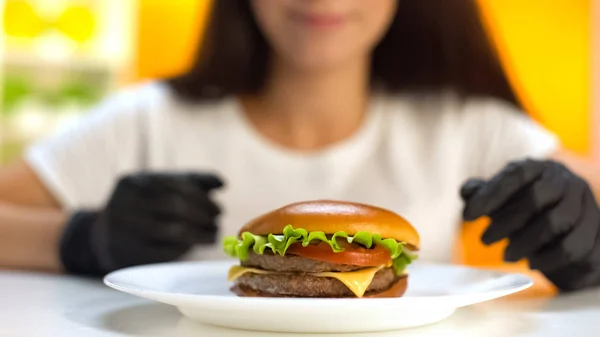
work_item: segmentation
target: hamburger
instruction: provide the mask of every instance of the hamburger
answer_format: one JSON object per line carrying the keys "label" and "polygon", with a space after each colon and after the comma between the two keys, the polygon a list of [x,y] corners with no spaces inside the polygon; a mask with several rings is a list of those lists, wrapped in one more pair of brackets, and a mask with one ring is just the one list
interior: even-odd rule
{"label": "hamburger", "polygon": [[419,234],[406,219],[388,210],[363,204],[347,202],[322,200],[303,202],[288,205],[256,218],[244,226],[237,235],[224,238],[223,245],[227,254],[240,260],[240,264],[230,267],[228,280],[233,282],[232,291],[239,296],[268,297],[354,298],[373,297],[401,297],[407,288],[408,275],[406,267],[415,259],[420,246]]}

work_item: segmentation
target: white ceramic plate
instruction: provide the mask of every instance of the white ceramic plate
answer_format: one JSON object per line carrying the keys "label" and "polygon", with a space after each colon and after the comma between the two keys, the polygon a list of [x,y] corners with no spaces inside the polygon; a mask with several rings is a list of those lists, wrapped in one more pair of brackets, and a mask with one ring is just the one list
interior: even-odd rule
{"label": "white ceramic plate", "polygon": [[402,298],[372,299],[308,299],[286,298],[239,298],[229,291],[231,284],[226,281],[227,270],[238,261],[216,261],[212,262],[187,262],[160,264],[128,268],[107,275],[104,281],[110,287],[133,295],[176,306],[182,314],[192,319],[206,324],[239,329],[280,332],[329,333],[369,332],[391,330],[420,326],[440,321],[448,317],[458,308],[505,296],[526,289],[532,285],[532,280],[520,274],[509,274],[456,266],[415,263],[409,267],[409,285],[406,294]]}

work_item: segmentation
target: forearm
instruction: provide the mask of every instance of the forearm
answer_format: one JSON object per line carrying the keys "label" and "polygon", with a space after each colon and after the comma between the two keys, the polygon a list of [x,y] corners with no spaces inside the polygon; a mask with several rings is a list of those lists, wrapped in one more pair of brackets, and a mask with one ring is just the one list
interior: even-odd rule
{"label": "forearm", "polygon": [[60,272],[61,266],[59,255],[59,242],[63,227],[67,219],[66,213],[60,210],[49,208],[28,207],[20,206],[0,201],[0,269],[12,269],[35,270],[54,272]]}

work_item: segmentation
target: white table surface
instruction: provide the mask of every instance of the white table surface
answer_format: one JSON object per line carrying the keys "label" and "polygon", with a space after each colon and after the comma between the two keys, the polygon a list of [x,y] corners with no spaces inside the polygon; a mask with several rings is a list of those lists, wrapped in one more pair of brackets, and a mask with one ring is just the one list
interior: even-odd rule
{"label": "white table surface", "polygon": [[[72,337],[90,336],[94,337],[133,336],[169,336],[173,337],[222,336],[230,337],[247,336],[279,336],[283,334],[231,330],[201,325],[181,316],[177,310],[172,307],[136,298],[108,288],[98,281],[43,274],[8,272],[0,272],[0,336],[21,337],[53,336]],[[371,336],[400,336],[404,337],[423,336],[482,336],[486,337],[501,336],[600,336],[600,289],[552,299],[520,300],[498,300],[462,309],[446,320],[431,326],[409,330],[366,334],[353,334],[352,337]]]}

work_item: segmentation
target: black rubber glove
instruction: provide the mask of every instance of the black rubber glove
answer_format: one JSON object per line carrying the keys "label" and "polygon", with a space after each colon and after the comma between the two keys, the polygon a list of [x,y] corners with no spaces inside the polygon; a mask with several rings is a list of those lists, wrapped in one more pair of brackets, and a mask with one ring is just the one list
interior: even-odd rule
{"label": "black rubber glove", "polygon": [[482,240],[485,244],[491,244],[505,238],[510,239],[503,258],[507,261],[514,262],[527,257],[531,268],[540,271],[562,291],[570,291],[600,285],[600,211],[592,191],[586,182],[561,164],[550,161],[525,161],[512,163],[489,181],[469,180],[462,188],[461,195],[465,203],[464,220],[471,221],[483,216],[489,216],[492,222],[483,235]]}
{"label": "black rubber glove", "polygon": [[130,266],[171,261],[181,257],[196,244],[215,244],[217,231],[216,217],[221,213],[219,207],[210,199],[209,194],[212,190],[222,187],[223,183],[216,176],[193,174],[165,174],[143,173],[124,177],[118,183],[104,210],[100,212],[78,212],[74,214],[67,225],[61,241],[60,254],[65,269],[70,273],[83,275],[100,276],[112,271]]}

